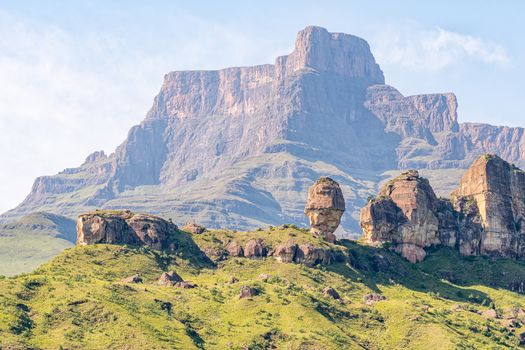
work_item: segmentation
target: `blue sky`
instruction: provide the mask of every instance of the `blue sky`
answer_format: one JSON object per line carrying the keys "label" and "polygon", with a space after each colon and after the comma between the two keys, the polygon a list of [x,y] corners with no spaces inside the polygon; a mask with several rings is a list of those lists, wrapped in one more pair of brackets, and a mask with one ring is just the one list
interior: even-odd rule
{"label": "blue sky", "polygon": [[22,201],[36,176],[55,173],[67,167],[77,166],[94,150],[102,149],[110,154],[124,139],[130,127],[142,120],[159,88],[164,74],[172,70],[197,69],[215,69],[232,66],[272,63],[275,57],[291,51],[297,31],[308,25],[324,26],[330,31],[345,32],[363,37],[368,41],[385,74],[387,83],[396,87],[405,95],[436,92],[453,92],[458,96],[460,121],[476,121],[494,124],[525,127],[525,115],[522,104],[525,99],[525,39],[525,1],[201,1],[0,1],[0,139],[2,171],[0,175],[0,213]]}

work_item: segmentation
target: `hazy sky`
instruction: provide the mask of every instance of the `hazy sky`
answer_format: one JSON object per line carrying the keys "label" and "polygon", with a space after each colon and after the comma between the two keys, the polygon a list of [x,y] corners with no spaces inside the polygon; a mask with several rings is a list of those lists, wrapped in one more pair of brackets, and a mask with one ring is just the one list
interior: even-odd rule
{"label": "hazy sky", "polygon": [[435,92],[454,92],[458,96],[460,121],[474,121],[525,127],[525,116],[522,105],[525,101],[525,20],[525,1],[327,1],[67,1],[46,1],[0,0],[0,165],[0,213],[15,206],[27,195],[36,176],[54,174],[63,169],[80,165],[90,152],[102,149],[110,153],[123,141],[130,127],[140,122],[149,108],[166,71],[189,69],[215,69],[232,66],[273,63],[274,57],[291,52],[297,31],[308,25],[321,25],[332,31],[351,33],[369,41],[376,59],[385,73],[387,83],[396,87],[405,95]]}

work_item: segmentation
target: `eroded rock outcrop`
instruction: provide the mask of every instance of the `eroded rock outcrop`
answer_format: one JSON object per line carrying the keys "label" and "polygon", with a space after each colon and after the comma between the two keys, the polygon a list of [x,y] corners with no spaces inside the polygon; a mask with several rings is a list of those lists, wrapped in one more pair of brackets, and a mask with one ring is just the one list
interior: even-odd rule
{"label": "eroded rock outcrop", "polygon": [[322,177],[308,190],[308,197],[305,209],[305,213],[309,219],[312,233],[323,236],[329,242],[335,242],[336,238],[334,233],[340,223],[343,214],[345,210],[345,202],[342,192],[338,183],[329,177]]}
{"label": "eroded rock outcrop", "polygon": [[472,254],[476,254],[507,257],[525,257],[525,229],[523,222],[525,215],[525,172],[512,165],[495,155],[484,155],[476,160],[469,170],[462,177],[459,188],[452,195],[453,200],[461,211],[467,208],[473,212],[482,230],[481,234],[466,238],[474,239],[468,250]]}
{"label": "eroded rock outcrop", "polygon": [[166,286],[174,286],[178,283],[183,282],[183,279],[174,271],[167,271],[169,272],[165,272],[160,276],[158,281],[159,285]]}
{"label": "eroded rock outcrop", "polygon": [[394,249],[411,262],[417,262],[423,260],[426,255],[424,248],[432,245],[444,243],[452,247],[455,243],[455,236],[449,237],[450,226],[455,227],[453,222],[454,216],[451,207],[443,204],[441,199],[437,198],[427,179],[420,177],[417,171],[412,170],[403,173],[383,186],[377,198],[370,200],[360,213],[360,220],[366,242],[372,245],[380,245],[386,242],[392,243]]}
{"label": "eroded rock outcrop", "polygon": [[382,188],[377,198],[371,199],[361,212],[360,219],[365,241],[372,245],[381,245],[387,242],[393,245],[393,249],[412,262],[422,261],[426,254],[424,248],[434,245],[442,245],[457,248],[462,255],[480,255],[519,258],[525,258],[525,230],[522,223],[525,216],[525,172],[495,155],[483,155],[476,160],[462,178],[458,189],[451,194],[451,201],[437,198],[427,180],[420,177],[416,171],[409,171],[390,181]]}
{"label": "eroded rock outcrop", "polygon": [[136,214],[126,210],[124,211],[98,211],[79,215],[77,222],[77,245],[87,245],[100,243],[111,244],[118,244],[141,245],[148,246],[158,250],[173,250],[172,241],[173,235],[177,234],[178,230],[177,226],[157,216],[142,214]]}

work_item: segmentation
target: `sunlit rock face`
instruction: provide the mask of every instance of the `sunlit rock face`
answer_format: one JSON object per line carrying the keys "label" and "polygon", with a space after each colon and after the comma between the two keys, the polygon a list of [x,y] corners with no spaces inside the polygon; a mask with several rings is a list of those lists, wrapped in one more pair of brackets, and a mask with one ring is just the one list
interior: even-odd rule
{"label": "sunlit rock face", "polygon": [[[426,254],[423,248],[438,244],[455,245],[455,230],[453,230],[451,238],[449,232],[440,233],[440,229],[449,228],[453,215],[447,215],[452,208],[445,205],[435,194],[427,179],[420,177],[417,171],[412,170],[404,173],[384,185],[376,198],[371,199],[361,212],[360,219],[365,241],[372,245],[380,245],[386,242],[394,243],[394,249],[410,261],[415,262],[423,260]],[[441,236],[448,236],[443,237],[446,242],[442,242]]]}
{"label": "sunlit rock face", "polygon": [[525,215],[525,172],[494,155],[486,155],[477,159],[462,178],[458,189],[453,192],[452,196],[457,205],[476,212],[479,217],[478,221],[482,229],[482,233],[469,250],[474,254],[510,257],[525,257],[525,230],[523,226],[523,219]]}
{"label": "sunlit rock face", "polygon": [[525,259],[525,231],[522,220],[525,216],[525,172],[495,155],[487,154],[478,158],[463,176],[459,186],[451,195],[451,200],[437,198],[427,180],[420,177],[417,171],[407,171],[384,185],[376,198],[372,198],[361,211],[360,223],[364,233],[364,241],[371,245],[392,244],[393,249],[412,262],[421,261],[425,256],[424,248],[434,245],[444,245],[458,249],[462,255],[481,255]]}
{"label": "sunlit rock face", "polygon": [[327,177],[322,177],[308,190],[308,197],[305,209],[305,213],[310,221],[311,231],[315,234],[321,235],[326,240],[330,242],[335,242],[336,238],[334,233],[340,223],[343,214],[345,210],[345,202],[342,192],[338,183],[332,179]]}
{"label": "sunlit rock face", "polygon": [[174,248],[171,244],[173,235],[177,234],[178,230],[177,226],[157,216],[142,214],[137,214],[127,211],[100,211],[79,215],[77,222],[77,245],[104,244],[124,244],[146,246],[159,250],[169,250]]}
{"label": "sunlit rock face", "polygon": [[98,209],[127,209],[170,217],[180,224],[195,220],[207,228],[253,229],[260,226],[290,223],[306,226],[307,222],[303,214],[304,194],[312,183],[321,176],[334,177],[345,190],[347,215],[341,218],[342,231],[357,234],[361,231],[356,218],[367,197],[375,193],[385,171],[399,169],[439,169],[447,173],[451,169],[466,168],[482,153],[495,153],[512,162],[525,161],[525,134],[524,129],[459,123],[456,97],[451,93],[444,93],[404,96],[393,87],[385,84],[385,78],[366,41],[353,35],[330,32],[323,28],[310,26],[298,32],[293,51],[266,64],[201,71],[175,71],[167,73],[151,108],[141,123],[132,127],[120,146],[113,153],[94,152],[80,166],[66,169],[57,175],[37,177],[27,198],[16,208],[0,216],[0,221],[11,221],[32,212],[50,212],[74,218],[81,213]]}

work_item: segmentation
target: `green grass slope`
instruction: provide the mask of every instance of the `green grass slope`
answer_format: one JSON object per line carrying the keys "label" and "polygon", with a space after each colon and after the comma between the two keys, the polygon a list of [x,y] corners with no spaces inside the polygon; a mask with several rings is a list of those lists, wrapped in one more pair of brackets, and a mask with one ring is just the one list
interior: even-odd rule
{"label": "green grass slope", "polygon": [[12,223],[0,225],[0,275],[10,276],[33,270],[61,252],[65,249],[73,246],[76,238],[76,231],[75,222],[68,218],[58,215],[41,212],[37,212],[25,216]]}
{"label": "green grass slope", "polygon": [[[310,267],[289,263],[281,263],[270,257],[258,260],[230,258],[213,265],[201,255],[188,258],[186,245],[172,255],[147,249],[113,245],[82,246],[70,248],[32,273],[0,280],[0,348],[13,349],[355,349],[494,349],[518,348],[524,320],[525,296],[511,291],[518,281],[525,281],[525,264],[507,260],[490,260],[483,258],[462,258],[449,248],[432,251],[423,263],[412,265],[388,250],[372,248],[344,240],[338,249],[343,250],[347,260],[333,265]],[[244,233],[213,231],[193,238],[205,250],[227,235],[232,235],[241,240],[260,236],[271,244],[280,242],[280,234],[317,244],[306,231],[288,228]],[[160,273],[174,269],[183,279],[198,284],[194,289],[159,286],[157,280]],[[239,298],[240,287],[245,285],[256,288],[259,294],[247,299]],[[340,301],[323,295],[322,289],[330,285],[342,296]],[[387,298],[368,305],[363,298],[368,293],[377,293]],[[145,280],[139,284],[124,283],[121,279],[137,273]],[[268,279],[261,279],[260,274],[269,274]],[[232,276],[239,282],[231,283]]]}

